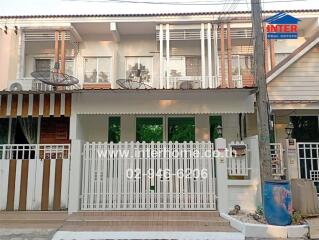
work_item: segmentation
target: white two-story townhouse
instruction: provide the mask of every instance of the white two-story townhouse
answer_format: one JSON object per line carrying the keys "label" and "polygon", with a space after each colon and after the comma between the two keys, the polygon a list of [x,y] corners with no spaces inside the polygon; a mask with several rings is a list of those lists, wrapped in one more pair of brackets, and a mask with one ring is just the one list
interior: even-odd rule
{"label": "white two-story townhouse", "polygon": [[[226,211],[237,203],[248,209],[254,209],[259,201],[259,169],[256,142],[257,125],[254,105],[256,86],[252,70],[254,64],[252,30],[249,12],[216,13],[99,15],[20,16],[0,17],[0,25],[6,32],[0,32],[0,84],[0,141],[1,165],[0,210],[66,210],[70,212],[94,210],[215,210]],[[304,43],[318,26],[318,11],[286,11],[302,21],[299,27],[299,38],[295,40],[265,40],[266,68],[270,72],[284,58]],[[57,71],[78,79],[79,83],[66,87],[54,87],[32,77],[31,73]],[[228,161],[223,173],[213,156],[203,154],[227,146],[244,151],[242,155],[230,158],[235,162]],[[214,140],[222,136],[227,142],[214,145]],[[272,16],[276,12],[266,11],[264,17]],[[182,178],[176,174],[181,168]]]}

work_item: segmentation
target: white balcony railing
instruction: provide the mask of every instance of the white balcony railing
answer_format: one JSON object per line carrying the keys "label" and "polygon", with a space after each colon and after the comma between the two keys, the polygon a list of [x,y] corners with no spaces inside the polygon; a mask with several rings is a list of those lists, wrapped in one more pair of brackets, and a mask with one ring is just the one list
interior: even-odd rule
{"label": "white balcony railing", "polygon": [[[221,86],[222,80],[221,76],[204,76],[204,81],[202,76],[179,76],[169,77],[169,82],[168,87],[166,83],[167,80],[165,76],[163,78],[164,88],[175,89],[190,89],[213,88],[220,88]],[[14,81],[10,81],[8,85],[7,90],[12,91],[42,91],[40,92],[49,91],[54,91],[54,86],[46,84],[40,81],[33,78],[23,78]],[[229,85],[235,88],[242,88],[243,84],[242,75],[232,75],[232,83],[229,83]],[[146,84],[153,88],[159,88],[160,78],[157,76],[153,76],[153,81],[149,83],[147,82]],[[81,89],[80,83],[75,85],[69,86],[61,88],[58,87],[58,89],[67,90]],[[203,81],[205,84],[203,86]],[[224,80],[227,81],[227,78]]]}
{"label": "white balcony railing", "polygon": [[[177,77],[170,77],[169,84],[169,88],[180,89],[188,89],[209,88],[217,88],[221,87],[222,80],[222,76],[206,76],[204,77],[204,81],[202,76],[179,76]],[[240,75],[233,75],[232,78],[232,83],[229,83],[229,85],[234,87],[235,88],[241,88],[243,87],[243,83],[242,76]],[[205,81],[205,86],[203,86],[203,82]],[[227,78],[224,80],[227,81]]]}

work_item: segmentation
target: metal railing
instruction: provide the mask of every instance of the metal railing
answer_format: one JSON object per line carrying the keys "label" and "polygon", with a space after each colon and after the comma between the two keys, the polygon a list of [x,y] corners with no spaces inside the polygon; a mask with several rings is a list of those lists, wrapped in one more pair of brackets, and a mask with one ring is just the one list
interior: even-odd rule
{"label": "metal railing", "polygon": [[285,174],[285,168],[284,164],[283,151],[282,144],[280,143],[272,143],[270,144],[271,156],[272,170],[272,174],[274,177],[277,176],[284,176]]}

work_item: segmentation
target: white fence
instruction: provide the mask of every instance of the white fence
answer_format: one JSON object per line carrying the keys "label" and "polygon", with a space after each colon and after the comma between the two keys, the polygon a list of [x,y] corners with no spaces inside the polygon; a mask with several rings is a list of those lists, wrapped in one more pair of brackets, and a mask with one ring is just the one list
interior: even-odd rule
{"label": "white fence", "polygon": [[251,171],[249,160],[247,143],[246,145],[244,142],[231,142],[229,145],[229,156],[227,159],[227,163],[228,175],[231,176],[241,176],[248,177],[249,173],[250,169]]}
{"label": "white fence", "polygon": [[299,164],[299,176],[302,178],[308,179],[312,180],[316,182],[319,182],[318,174],[319,170],[319,142],[299,142],[301,143],[297,143]]}
{"label": "white fence", "polygon": [[68,204],[69,169],[70,151],[70,144],[64,144],[60,145],[56,144],[32,144],[28,145],[18,144],[6,144],[0,146],[0,210],[57,210],[66,209]]}
{"label": "white fence", "polygon": [[116,144],[110,143],[84,143],[83,161],[81,210],[113,210],[117,209],[140,210],[144,209],[161,210],[212,210],[216,209],[215,180],[214,159],[212,156],[213,147],[213,143],[209,142],[192,142],[176,143],[170,142],[156,143],[125,142]]}

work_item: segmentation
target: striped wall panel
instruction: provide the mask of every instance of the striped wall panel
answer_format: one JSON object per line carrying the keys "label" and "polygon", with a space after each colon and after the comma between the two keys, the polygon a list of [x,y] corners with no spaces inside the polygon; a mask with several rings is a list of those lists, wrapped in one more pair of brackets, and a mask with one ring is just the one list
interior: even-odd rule
{"label": "striped wall panel", "polygon": [[37,210],[47,211],[48,210],[62,210],[67,209],[68,203],[69,170],[70,162],[69,157],[65,159],[58,157],[49,159],[40,157],[39,159],[21,160],[23,159],[0,159],[0,180],[1,184],[0,189],[1,193],[0,198],[0,210],[14,211]]}
{"label": "striped wall panel", "polygon": [[18,116],[22,117],[26,117],[30,116],[37,117],[39,116],[48,117],[52,116],[59,117],[62,115],[69,117],[71,114],[71,94],[69,93],[66,94],[62,93],[57,94],[51,93],[49,94],[14,94],[0,95],[0,118],[10,117],[14,118]]}

